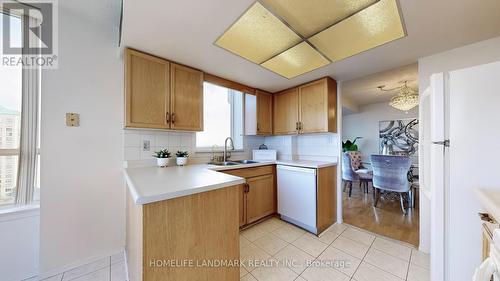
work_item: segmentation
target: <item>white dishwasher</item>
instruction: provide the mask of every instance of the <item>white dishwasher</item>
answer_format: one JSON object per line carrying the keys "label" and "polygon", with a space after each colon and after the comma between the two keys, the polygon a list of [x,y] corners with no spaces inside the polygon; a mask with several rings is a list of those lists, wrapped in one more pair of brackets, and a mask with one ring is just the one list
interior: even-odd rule
{"label": "white dishwasher", "polygon": [[313,233],[317,234],[316,221],[316,169],[281,165],[277,165],[278,212],[281,216],[281,218],[287,221],[305,229]]}

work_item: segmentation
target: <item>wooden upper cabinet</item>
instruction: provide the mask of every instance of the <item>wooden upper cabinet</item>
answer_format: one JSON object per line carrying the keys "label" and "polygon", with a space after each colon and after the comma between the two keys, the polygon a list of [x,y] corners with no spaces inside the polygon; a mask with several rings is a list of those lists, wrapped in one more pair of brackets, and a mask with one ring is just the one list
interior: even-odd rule
{"label": "wooden upper cabinet", "polygon": [[260,90],[256,90],[257,104],[257,135],[271,135],[273,130],[272,125],[272,95],[269,93]]}
{"label": "wooden upper cabinet", "polygon": [[184,66],[172,63],[171,64],[170,76],[171,84],[170,96],[171,120],[171,128],[180,130],[203,131],[203,72]]}
{"label": "wooden upper cabinet", "polygon": [[125,49],[125,79],[126,107],[125,111],[126,117],[126,127],[153,128],[168,129],[167,114],[169,106],[169,100],[170,80],[169,71],[170,63],[165,60],[133,50]]}
{"label": "wooden upper cabinet", "polygon": [[276,191],[274,187],[274,175],[270,174],[261,176],[249,178],[247,180],[248,187],[247,198],[246,223],[251,223],[276,212]]}
{"label": "wooden upper cabinet", "polygon": [[336,108],[337,104],[336,81],[330,78],[323,78],[274,95],[274,134],[282,134],[313,133],[331,132],[336,132],[337,128],[336,123]]}
{"label": "wooden upper cabinet", "polygon": [[203,131],[203,72],[184,66],[179,65],[160,58],[127,48],[125,52],[125,63],[126,127],[139,128],[149,128],[198,131]]}
{"label": "wooden upper cabinet", "polygon": [[299,99],[298,88],[293,88],[273,95],[274,99],[274,134],[298,134],[299,110]]}
{"label": "wooden upper cabinet", "polygon": [[245,135],[271,135],[273,131],[272,128],[272,94],[260,90],[256,90],[255,94],[245,94]]}
{"label": "wooden upper cabinet", "polygon": [[332,132],[336,131],[336,121],[335,117],[336,107],[336,85],[328,85],[334,80],[325,78],[299,87],[300,120],[300,133]]}

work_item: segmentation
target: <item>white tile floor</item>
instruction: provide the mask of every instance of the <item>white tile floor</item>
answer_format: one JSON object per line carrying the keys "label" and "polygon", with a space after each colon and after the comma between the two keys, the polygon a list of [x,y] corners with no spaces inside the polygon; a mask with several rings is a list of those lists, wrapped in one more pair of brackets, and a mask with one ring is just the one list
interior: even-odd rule
{"label": "white tile floor", "polygon": [[127,277],[125,261],[123,252],[121,252],[116,254],[82,266],[66,271],[66,272],[42,279],[35,277],[24,280],[27,281],[36,281],[40,280],[45,281],[67,281],[71,280],[76,281],[128,281]]}
{"label": "white tile floor", "polygon": [[[240,257],[243,264],[240,271],[240,279],[246,281],[285,281],[289,280],[308,281],[403,281],[429,281],[429,256],[404,243],[396,241],[346,225],[334,225],[318,237],[290,224],[275,218],[271,218],[240,233]],[[30,281],[40,280],[47,281],[127,281],[125,260],[122,252],[45,279],[35,277],[25,280]]]}
{"label": "white tile floor", "polygon": [[241,259],[243,263],[240,273],[241,280],[250,281],[284,281],[288,280],[327,281],[347,280],[358,281],[424,281],[429,280],[429,256],[420,252],[408,244],[393,240],[347,225],[334,225],[319,237],[310,234],[301,229],[276,218],[272,218],[241,232],[240,239]]}

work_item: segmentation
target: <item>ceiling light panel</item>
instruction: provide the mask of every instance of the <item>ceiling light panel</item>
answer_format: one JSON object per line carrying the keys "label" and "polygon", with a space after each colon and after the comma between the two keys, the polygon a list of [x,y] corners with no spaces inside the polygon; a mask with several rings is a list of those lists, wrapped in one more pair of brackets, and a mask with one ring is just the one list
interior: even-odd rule
{"label": "ceiling light panel", "polygon": [[264,67],[286,78],[290,79],[297,76],[329,64],[330,62],[306,42],[303,42],[261,64]]}
{"label": "ceiling light panel", "polygon": [[391,41],[404,37],[405,33],[402,21],[396,0],[380,0],[379,2],[369,7],[308,39],[315,47],[333,61],[337,61],[376,47]]}
{"label": "ceiling light panel", "polygon": [[309,37],[320,31],[365,8],[375,3],[379,0],[314,0],[261,0],[261,2],[284,20],[296,31],[304,37]]}
{"label": "ceiling light panel", "polygon": [[255,63],[259,64],[300,42],[301,38],[269,11],[264,7],[260,3],[256,2],[215,42],[215,44]]}

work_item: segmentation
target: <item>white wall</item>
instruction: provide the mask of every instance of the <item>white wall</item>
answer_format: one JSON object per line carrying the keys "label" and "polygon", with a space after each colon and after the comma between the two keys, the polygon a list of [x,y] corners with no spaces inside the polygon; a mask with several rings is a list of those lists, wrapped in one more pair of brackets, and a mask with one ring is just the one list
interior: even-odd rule
{"label": "white wall", "polygon": [[23,280],[38,274],[39,256],[39,208],[28,208],[23,210],[18,210],[14,213],[0,214],[0,232],[1,236],[0,245],[0,280]]}
{"label": "white wall", "polygon": [[[40,273],[58,272],[117,252],[125,246],[125,186],[122,173],[123,147],[122,133],[123,107],[123,71],[122,60],[118,55],[118,29],[111,26],[97,25],[91,21],[83,20],[67,11],[59,10],[59,69],[42,71],[41,156]],[[65,112],[75,112],[80,114],[80,127],[65,127]]]}
{"label": "white wall", "polygon": [[430,76],[435,73],[444,72],[488,63],[500,60],[500,37],[495,38],[483,41],[437,54],[419,59],[419,90],[421,94],[430,84]]}
{"label": "white wall", "polygon": [[370,155],[375,154],[380,154],[379,149],[379,122],[381,121],[414,118],[418,118],[418,107],[414,108],[407,113],[393,108],[386,103],[380,103],[368,105],[360,107],[359,112],[354,114],[344,115],[342,121],[342,137],[344,141],[348,139],[352,140],[356,137],[364,137],[355,141],[359,149],[363,154],[364,160],[368,160]]}

